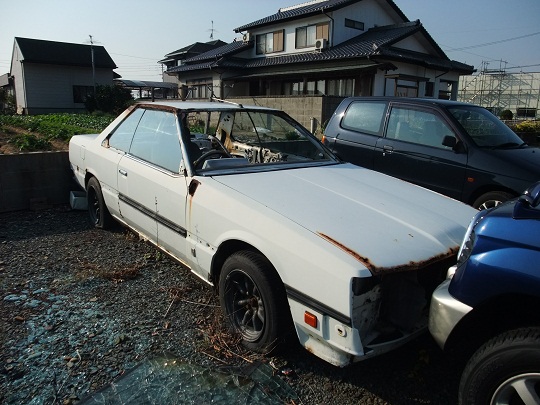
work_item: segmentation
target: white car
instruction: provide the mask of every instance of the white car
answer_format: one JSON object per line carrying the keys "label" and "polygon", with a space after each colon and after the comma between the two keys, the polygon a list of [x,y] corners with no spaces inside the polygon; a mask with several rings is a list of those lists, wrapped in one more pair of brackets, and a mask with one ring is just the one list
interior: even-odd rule
{"label": "white car", "polygon": [[223,102],[178,102],[138,103],[124,112],[100,134],[73,136],[69,148],[70,164],[77,181],[86,190],[90,216],[96,227],[105,229],[113,218],[130,228],[185,265],[194,273],[217,290],[222,307],[233,329],[242,335],[244,344],[252,350],[266,352],[273,349],[293,327],[300,342],[309,351],[334,365],[341,366],[385,352],[402,344],[426,329],[430,297],[433,290],[444,278],[449,265],[453,264],[468,223],[476,211],[467,205],[386,175],[340,161],[303,127],[282,111]]}

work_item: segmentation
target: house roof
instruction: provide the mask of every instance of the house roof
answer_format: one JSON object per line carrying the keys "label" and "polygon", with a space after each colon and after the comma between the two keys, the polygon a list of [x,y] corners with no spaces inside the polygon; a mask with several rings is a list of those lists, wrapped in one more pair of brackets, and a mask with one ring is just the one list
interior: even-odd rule
{"label": "house roof", "polygon": [[103,46],[68,43],[16,37],[15,40],[22,54],[24,62],[29,63],[37,63],[59,65],[92,67],[92,55],[91,48],[93,48],[94,54],[94,66],[97,68],[104,68],[115,69],[117,66]]}
{"label": "house roof", "polygon": [[[220,67],[231,67],[247,69],[310,62],[332,61],[350,59],[371,59],[400,60],[441,70],[454,69],[470,75],[475,69],[471,66],[449,60],[448,58],[423,27],[419,20],[416,21],[372,28],[365,32],[347,41],[325,50],[249,59],[229,58],[235,54],[253,46],[253,41],[247,42],[238,41],[186,60],[184,65],[168,70],[169,73],[192,71]],[[398,42],[420,31],[435,49],[438,56],[404,50],[393,46]]]}
{"label": "house roof", "polygon": [[[295,6],[280,8],[277,13],[234,29],[234,31],[238,33],[250,29],[258,28],[277,23],[282,23],[288,21],[337,10],[362,0],[313,0]],[[400,17],[405,22],[409,21],[405,15],[392,0],[385,0],[388,4]]]}
{"label": "house roof", "polygon": [[[188,71],[209,68],[219,62],[221,58],[232,56],[242,51],[250,48],[253,46],[253,42],[234,41],[217,48],[216,48],[204,53],[185,60],[183,65],[174,67],[166,71],[170,73],[184,71]],[[235,63],[235,67],[242,67],[245,62]]]}
{"label": "house roof", "polygon": [[203,53],[215,48],[220,47],[227,44],[226,42],[219,40],[215,40],[204,43],[200,42],[196,42],[192,44],[172,52],[165,55],[164,59],[157,62],[162,63],[173,60],[183,55],[194,55]]}

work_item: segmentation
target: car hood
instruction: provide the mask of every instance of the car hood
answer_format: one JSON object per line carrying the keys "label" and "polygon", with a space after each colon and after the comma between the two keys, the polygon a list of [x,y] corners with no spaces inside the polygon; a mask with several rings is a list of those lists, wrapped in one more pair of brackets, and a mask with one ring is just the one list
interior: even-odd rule
{"label": "car hood", "polygon": [[[524,148],[505,149],[483,150],[483,152],[499,160],[492,165],[494,170],[506,175],[519,178],[525,175],[528,177],[532,176],[536,180],[540,174],[540,148],[532,147],[528,147]],[[517,169],[522,171],[516,172],[509,171],[508,165],[511,164]]]}
{"label": "car hood", "polygon": [[350,164],[337,165],[224,176],[215,176],[215,180],[243,194],[321,237],[354,257],[374,273],[419,268],[429,263],[444,259],[456,253],[469,222],[477,211],[466,205],[436,193],[386,175]]}

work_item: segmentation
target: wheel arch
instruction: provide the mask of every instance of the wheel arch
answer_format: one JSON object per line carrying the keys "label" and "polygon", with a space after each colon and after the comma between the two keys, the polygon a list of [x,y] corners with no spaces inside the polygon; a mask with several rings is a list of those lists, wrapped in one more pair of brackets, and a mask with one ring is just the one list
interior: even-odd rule
{"label": "wheel arch", "polygon": [[256,252],[265,258],[278,277],[283,285],[283,281],[270,260],[264,253],[248,242],[236,239],[231,239],[220,244],[212,260],[210,275],[210,279],[217,291],[218,289],[219,279],[222,267],[226,259],[237,252],[246,250]]}
{"label": "wheel arch", "polygon": [[447,340],[444,349],[448,352],[465,352],[470,355],[484,343],[492,337],[505,331],[522,327],[540,326],[540,313],[530,309],[540,307],[540,297],[527,296],[516,294],[510,294],[508,295],[494,297],[476,307],[461,320],[452,331]]}
{"label": "wheel arch", "polygon": [[511,189],[503,186],[490,184],[489,185],[485,185],[478,188],[473,191],[469,196],[466,202],[467,204],[472,206],[478,198],[487,193],[496,192],[502,192],[510,194],[517,198],[518,193]]}

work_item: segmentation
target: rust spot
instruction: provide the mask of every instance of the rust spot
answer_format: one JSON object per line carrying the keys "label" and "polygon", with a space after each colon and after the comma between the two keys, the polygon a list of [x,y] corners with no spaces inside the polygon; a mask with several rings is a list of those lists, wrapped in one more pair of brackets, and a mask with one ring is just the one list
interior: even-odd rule
{"label": "rust spot", "polygon": [[408,263],[401,265],[389,267],[379,267],[371,263],[370,259],[359,254],[338,241],[323,233],[318,232],[319,235],[329,242],[352,256],[366,267],[372,274],[377,275],[385,273],[391,273],[415,270],[423,268],[435,263],[456,255],[459,249],[459,245],[449,249],[445,252],[422,261],[417,262],[411,261]]}
{"label": "rust spot", "polygon": [[189,193],[191,197],[193,197],[198,187],[201,183],[198,180],[194,179],[190,182],[190,184],[188,190]]}

